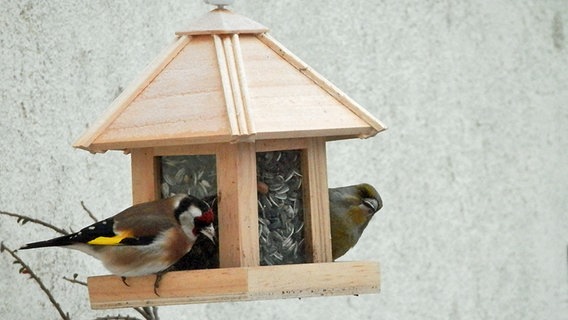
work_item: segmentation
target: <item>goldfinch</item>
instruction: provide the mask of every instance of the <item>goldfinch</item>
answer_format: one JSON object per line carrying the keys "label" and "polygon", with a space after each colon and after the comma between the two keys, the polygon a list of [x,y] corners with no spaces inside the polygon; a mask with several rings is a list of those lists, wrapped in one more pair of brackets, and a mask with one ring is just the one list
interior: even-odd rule
{"label": "goldfinch", "polygon": [[19,249],[27,249],[56,246],[80,250],[102,261],[103,265],[112,273],[122,277],[124,284],[126,277],[157,274],[155,290],[161,273],[190,251],[198,236],[202,235],[214,240],[214,231],[213,227],[214,215],[211,209],[207,203],[190,195],[177,195],[170,198],[139,204],[126,209],[114,216],[91,225],[75,233],[49,240],[31,243],[27,244]]}
{"label": "goldfinch", "polygon": [[[330,205],[330,218],[332,242],[332,256],[334,260],[342,256],[357,243],[367,225],[376,212],[382,208],[382,200],[375,188],[369,184],[363,183],[362,184],[328,189]],[[191,270],[198,269],[219,268],[218,243],[214,241],[210,238],[200,235],[197,240],[191,251],[173,265],[171,270]],[[217,211],[216,195],[205,197],[204,199],[213,209],[216,215]]]}
{"label": "goldfinch", "polygon": [[376,212],[382,208],[382,200],[374,187],[368,184],[365,183],[356,185],[329,189],[331,230],[332,244],[332,256],[334,260],[342,256],[357,243],[369,222]]}

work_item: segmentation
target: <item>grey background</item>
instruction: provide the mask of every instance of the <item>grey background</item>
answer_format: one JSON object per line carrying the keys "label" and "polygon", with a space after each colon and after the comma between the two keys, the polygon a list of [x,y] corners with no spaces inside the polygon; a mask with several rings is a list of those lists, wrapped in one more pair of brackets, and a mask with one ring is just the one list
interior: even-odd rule
{"label": "grey background", "polygon": [[[336,186],[368,181],[380,189],[386,206],[371,223],[359,244],[343,260],[379,260],[382,270],[382,292],[376,295],[181,306],[159,308],[162,319],[412,319],[568,319],[567,217],[568,163],[568,3],[564,1],[305,1],[238,1],[232,9],[269,27],[273,36],[388,125],[390,129],[371,139],[328,143],[329,185]],[[210,9],[199,0],[167,1],[0,1],[0,210],[23,213],[75,230],[91,222],[80,206],[81,200],[100,218],[112,215],[130,204],[129,156],[116,152],[96,156],[70,147],[128,83],[172,40],[174,33]],[[107,314],[135,314],[127,310],[97,312],[89,310],[86,289],[60,279],[78,272],[81,278],[106,272],[97,261],[83,254],[61,249],[47,249],[20,253],[41,276],[73,319],[90,319]],[[56,312],[33,282],[20,275],[7,254],[0,255],[0,319],[57,319]],[[0,218],[0,240],[13,249],[26,242],[55,236],[52,231],[30,224],[21,227],[12,219]]]}

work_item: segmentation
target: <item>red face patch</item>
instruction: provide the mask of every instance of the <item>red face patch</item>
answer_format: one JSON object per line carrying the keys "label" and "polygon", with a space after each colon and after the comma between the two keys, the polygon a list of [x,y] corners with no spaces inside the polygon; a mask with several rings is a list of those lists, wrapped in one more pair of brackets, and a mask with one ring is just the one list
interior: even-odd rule
{"label": "red face patch", "polygon": [[199,217],[196,218],[207,225],[213,223],[214,221],[214,214],[211,208],[205,212]]}

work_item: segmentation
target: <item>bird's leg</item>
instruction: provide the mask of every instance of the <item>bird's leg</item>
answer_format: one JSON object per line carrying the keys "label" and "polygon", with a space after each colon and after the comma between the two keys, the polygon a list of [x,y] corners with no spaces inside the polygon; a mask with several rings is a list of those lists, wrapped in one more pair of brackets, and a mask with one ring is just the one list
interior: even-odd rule
{"label": "bird's leg", "polygon": [[124,284],[129,287],[131,286],[126,282],[126,277],[125,276],[121,276],[121,279]]}
{"label": "bird's leg", "polygon": [[157,295],[155,296],[160,296],[157,291],[157,289],[158,289],[163,275],[168,272],[168,270],[164,270],[156,273],[156,278],[154,284],[154,293]]}

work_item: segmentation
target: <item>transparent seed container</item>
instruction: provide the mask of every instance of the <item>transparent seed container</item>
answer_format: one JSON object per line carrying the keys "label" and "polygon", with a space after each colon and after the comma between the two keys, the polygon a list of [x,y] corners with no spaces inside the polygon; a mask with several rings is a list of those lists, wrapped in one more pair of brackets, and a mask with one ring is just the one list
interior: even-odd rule
{"label": "transparent seed container", "polygon": [[258,199],[260,265],[274,265],[304,263],[306,259],[304,241],[304,217],[302,195],[301,150],[289,150],[285,151],[257,152],[257,176],[259,188]]}

